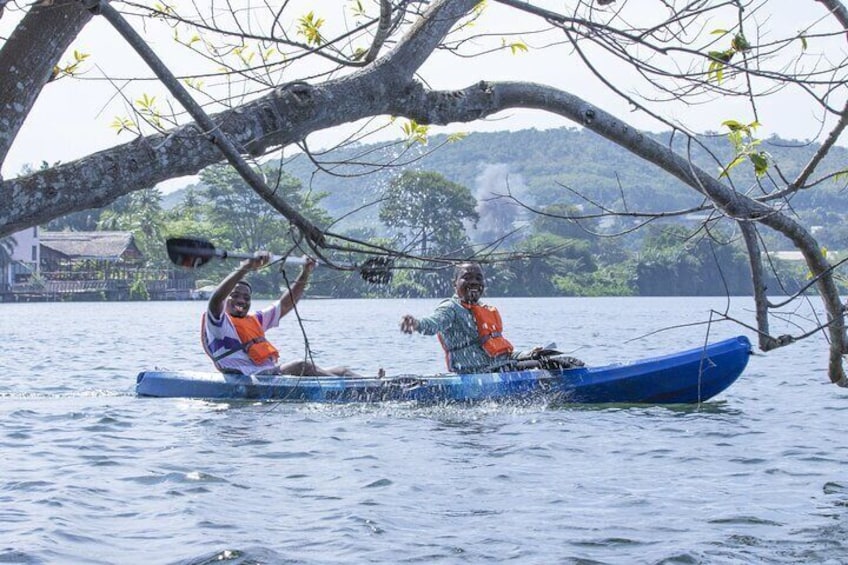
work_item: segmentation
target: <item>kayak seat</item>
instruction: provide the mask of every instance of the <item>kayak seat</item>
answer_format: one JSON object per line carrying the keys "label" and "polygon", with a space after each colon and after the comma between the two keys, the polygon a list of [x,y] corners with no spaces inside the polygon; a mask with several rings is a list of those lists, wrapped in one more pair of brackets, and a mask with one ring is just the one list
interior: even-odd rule
{"label": "kayak seat", "polygon": [[540,368],[548,370],[561,369],[567,369],[586,366],[582,360],[565,354],[557,350],[548,348],[532,350],[519,353],[516,358],[519,369],[536,368]]}

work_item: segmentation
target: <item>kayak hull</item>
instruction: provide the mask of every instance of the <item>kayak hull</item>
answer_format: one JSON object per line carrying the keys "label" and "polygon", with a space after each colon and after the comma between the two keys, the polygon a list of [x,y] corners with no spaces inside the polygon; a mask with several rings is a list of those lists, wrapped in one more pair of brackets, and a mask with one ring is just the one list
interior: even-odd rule
{"label": "kayak hull", "polygon": [[446,374],[427,376],[404,375],[381,378],[318,377],[312,376],[251,376],[189,371],[144,371],[137,375],[136,391],[139,396],[225,400],[260,400],[331,403],[403,401],[430,403],[544,398],[555,403],[698,403],[712,398],[730,386],[745,369],[752,346],[746,337],[740,336],[703,347],[633,362],[601,366],[551,370],[527,370],[499,373],[469,374]]}

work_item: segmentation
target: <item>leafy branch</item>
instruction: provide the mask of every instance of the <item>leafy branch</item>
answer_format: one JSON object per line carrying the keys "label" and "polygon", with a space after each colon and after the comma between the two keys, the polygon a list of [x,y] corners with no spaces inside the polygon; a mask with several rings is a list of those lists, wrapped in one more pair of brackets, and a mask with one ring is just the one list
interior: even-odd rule
{"label": "leafy branch", "polygon": [[[720,84],[724,77],[724,69],[731,61],[734,56],[738,53],[743,53],[750,50],[751,46],[743,34],[740,32],[735,34],[731,40],[730,47],[722,51],[708,51],[708,56],[710,60],[708,71],[708,78]],[[721,29],[717,29],[710,33],[724,35],[731,33],[727,30]]]}
{"label": "leafy branch", "polygon": [[754,138],[753,133],[760,124],[756,120],[746,125],[734,120],[727,120],[721,124],[729,129],[728,137],[735,151],[735,155],[729,164],[722,168],[718,178],[727,177],[731,169],[748,159],[753,164],[755,173],[758,178],[766,174],[769,165],[770,155],[764,151],[758,151],[757,147],[761,144],[761,140]]}
{"label": "leafy branch", "polygon": [[73,56],[73,62],[68,63],[63,66],[59,65],[54,65],[50,81],[51,80],[56,80],[60,78],[77,76],[80,72],[80,66],[90,55],[74,49]]}

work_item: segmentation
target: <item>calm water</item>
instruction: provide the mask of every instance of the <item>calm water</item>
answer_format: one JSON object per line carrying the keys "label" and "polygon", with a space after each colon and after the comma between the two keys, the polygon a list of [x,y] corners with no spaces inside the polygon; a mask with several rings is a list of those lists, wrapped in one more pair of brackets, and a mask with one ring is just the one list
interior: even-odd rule
{"label": "calm water", "polygon": [[[805,342],[753,359],[738,383],[711,402],[691,407],[622,406],[549,408],[543,405],[484,405],[460,407],[280,405],[135,398],[133,391],[136,372],[150,368],[194,369],[209,366],[197,341],[202,302],[162,303],[0,304],[0,455],[0,563],[472,563],[512,561],[518,563],[845,563],[848,534],[848,391],[827,383],[826,350],[820,341]],[[492,299],[502,310],[510,338],[520,348],[556,341],[559,347],[593,364],[656,355],[704,343],[707,326],[681,328],[628,342],[653,330],[709,317],[710,308],[725,310],[725,299]],[[344,363],[363,373],[435,372],[441,370],[441,354],[433,338],[401,335],[396,328],[401,313],[427,314],[436,301],[304,301],[300,309],[310,344],[320,365]],[[289,359],[303,354],[303,339],[293,317],[271,334]],[[711,341],[738,334],[753,335],[745,329],[723,322],[709,327]],[[732,302],[733,315],[750,321],[749,301],[739,298]]]}

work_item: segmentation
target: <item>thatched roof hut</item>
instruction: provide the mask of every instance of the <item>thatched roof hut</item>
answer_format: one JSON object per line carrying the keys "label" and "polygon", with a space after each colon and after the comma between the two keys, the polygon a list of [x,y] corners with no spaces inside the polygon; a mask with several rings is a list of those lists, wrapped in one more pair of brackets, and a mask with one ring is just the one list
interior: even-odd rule
{"label": "thatched roof hut", "polygon": [[41,232],[40,236],[41,256],[42,265],[55,268],[60,265],[83,262],[108,263],[120,263],[128,265],[136,265],[143,261],[143,255],[137,246],[131,232],[105,231],[101,232]]}

